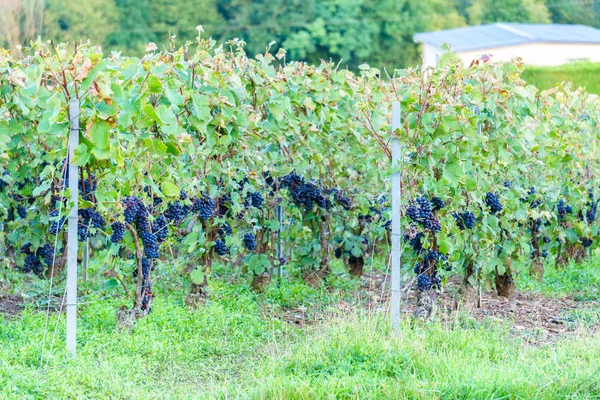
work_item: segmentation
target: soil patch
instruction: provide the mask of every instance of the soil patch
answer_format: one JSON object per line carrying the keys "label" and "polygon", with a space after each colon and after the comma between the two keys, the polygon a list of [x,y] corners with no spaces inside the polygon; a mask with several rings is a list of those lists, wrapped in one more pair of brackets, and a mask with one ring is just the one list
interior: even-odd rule
{"label": "soil patch", "polygon": [[0,314],[9,317],[14,317],[18,315],[23,311],[24,307],[24,303],[23,298],[19,295],[8,295],[4,296],[0,295]]}
{"label": "soil patch", "polygon": [[[593,333],[600,332],[600,302],[586,301],[587,302],[576,301],[571,295],[557,298],[549,297],[537,292],[517,292],[511,300],[497,296],[495,292],[481,291],[481,308],[474,309],[467,315],[474,321],[479,322],[494,321],[507,322],[511,324],[511,332],[531,344],[553,343],[564,337],[575,336],[583,330]],[[387,312],[389,305],[389,287],[390,277],[384,274],[372,273],[361,278],[363,292],[361,296],[370,310]],[[458,315],[466,314],[453,310],[453,297],[460,284],[460,280],[456,279],[449,281],[441,291],[430,290],[430,295],[437,307],[437,317],[444,323],[450,325],[456,323]],[[412,315],[416,308],[416,292],[414,288],[403,295],[402,313],[408,317]],[[582,321],[574,316],[581,314],[588,315],[593,314],[589,321]]]}

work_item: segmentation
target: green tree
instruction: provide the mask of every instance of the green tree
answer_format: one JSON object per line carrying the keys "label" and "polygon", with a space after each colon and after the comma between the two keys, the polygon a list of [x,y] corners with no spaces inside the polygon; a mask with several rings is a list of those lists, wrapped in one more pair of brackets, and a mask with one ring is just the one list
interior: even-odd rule
{"label": "green tree", "polygon": [[548,0],[548,6],[553,22],[567,24],[580,24],[598,27],[600,27],[600,3],[596,2],[583,2],[579,0]]}
{"label": "green tree", "polygon": [[466,10],[468,15],[468,24],[475,25],[499,22],[543,23],[550,23],[550,13],[543,0],[504,0],[501,3],[495,0],[473,0]]}
{"label": "green tree", "polygon": [[42,33],[43,39],[51,39],[57,41],[76,41],[89,39],[92,44],[99,44],[104,45],[109,34],[118,28],[118,10],[113,0],[86,0],[81,2],[65,0],[50,0],[47,4],[44,16],[44,24]]}

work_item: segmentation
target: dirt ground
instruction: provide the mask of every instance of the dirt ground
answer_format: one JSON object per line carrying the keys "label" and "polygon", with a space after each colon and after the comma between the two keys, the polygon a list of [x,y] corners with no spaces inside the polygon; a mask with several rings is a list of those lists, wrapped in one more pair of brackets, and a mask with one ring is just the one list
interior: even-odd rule
{"label": "dirt ground", "polygon": [[[442,291],[433,291],[429,292],[436,305],[435,318],[450,327],[460,322],[463,326],[466,321],[481,323],[490,321],[508,323],[513,334],[531,344],[542,344],[553,343],[563,338],[580,334],[600,332],[600,303],[575,301],[572,297],[552,298],[539,293],[529,292],[517,292],[511,300],[497,296],[495,292],[481,292],[481,307],[468,313],[454,310],[453,294],[458,289],[459,281],[449,281]],[[380,313],[389,311],[389,276],[381,273],[372,273],[362,277],[361,288],[355,295],[356,301],[370,312]],[[273,316],[298,326],[317,323],[331,318],[333,314],[350,311],[355,306],[350,302],[341,302],[332,310],[311,310],[304,307],[288,309]],[[408,295],[408,299],[404,298],[401,311],[407,318],[411,317],[416,307],[416,290],[411,290]],[[576,316],[587,314],[593,317],[588,321]]]}

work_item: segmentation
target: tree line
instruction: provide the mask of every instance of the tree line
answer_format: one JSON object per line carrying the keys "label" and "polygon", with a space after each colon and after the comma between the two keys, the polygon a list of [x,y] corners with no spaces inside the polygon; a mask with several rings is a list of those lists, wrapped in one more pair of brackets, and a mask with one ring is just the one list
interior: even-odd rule
{"label": "tree line", "polygon": [[199,33],[197,27],[202,26],[202,35],[220,41],[237,38],[246,42],[246,49],[252,55],[286,49],[286,60],[303,60],[313,63],[331,59],[353,69],[365,62],[373,66],[390,69],[420,64],[419,47],[413,40],[413,33],[497,22],[560,23],[600,26],[600,2],[592,0],[321,0],[84,0],[75,2],[70,0],[0,0],[0,46],[14,49],[37,37],[58,42],[88,39],[94,44],[102,45],[105,52],[118,51],[125,55],[141,56],[149,41],[161,46],[169,46],[169,38],[174,36],[177,43],[195,39]]}

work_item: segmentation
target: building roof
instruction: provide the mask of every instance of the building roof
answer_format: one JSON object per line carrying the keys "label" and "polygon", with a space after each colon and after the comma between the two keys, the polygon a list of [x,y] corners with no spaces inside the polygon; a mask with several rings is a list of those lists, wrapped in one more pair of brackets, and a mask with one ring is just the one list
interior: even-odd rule
{"label": "building roof", "polygon": [[437,47],[448,44],[453,51],[465,51],[537,42],[550,43],[595,43],[600,44],[600,30],[585,25],[545,24],[498,23],[445,30],[432,32],[418,33],[414,35],[414,40]]}

